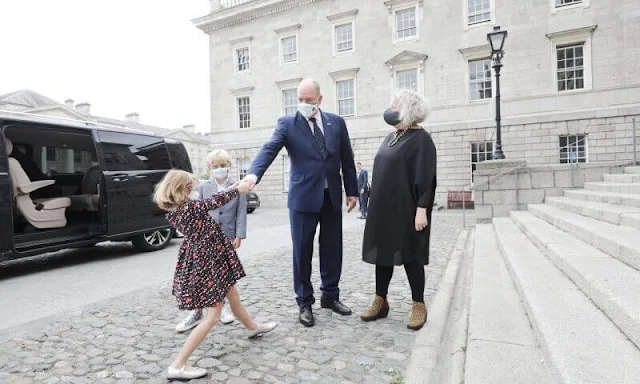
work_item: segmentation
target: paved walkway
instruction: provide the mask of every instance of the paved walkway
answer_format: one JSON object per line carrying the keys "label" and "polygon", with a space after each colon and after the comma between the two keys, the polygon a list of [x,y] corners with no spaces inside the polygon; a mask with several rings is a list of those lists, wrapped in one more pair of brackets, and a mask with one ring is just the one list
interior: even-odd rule
{"label": "paved walkway", "polygon": [[[315,305],[316,326],[308,329],[298,324],[291,277],[291,258],[288,246],[241,258],[248,274],[238,285],[249,312],[258,320],[275,320],[281,324],[274,332],[256,340],[246,340],[243,328],[237,323],[217,326],[191,359],[199,366],[209,369],[209,376],[193,383],[378,383],[401,382],[402,373],[412,349],[415,333],[406,329],[405,324],[411,303],[409,287],[403,269],[398,267],[389,291],[391,311],[388,319],[371,323],[362,323],[358,315],[371,301],[374,290],[374,267],[360,261],[361,240],[364,223],[360,221],[345,231],[345,256],[341,288],[343,301],[352,307],[356,313],[348,317],[338,316]],[[58,382],[89,383],[166,382],[165,370],[184,340],[184,336],[174,333],[174,326],[183,314],[176,309],[169,285],[165,283],[85,307],[82,313],[57,319],[38,329],[14,336],[0,346],[0,383]],[[432,299],[451,250],[457,238],[462,222],[459,213],[434,213],[432,235],[432,263],[427,270],[426,298],[428,302]],[[319,287],[317,256],[314,260],[314,287]],[[349,216],[344,220],[358,220]]]}

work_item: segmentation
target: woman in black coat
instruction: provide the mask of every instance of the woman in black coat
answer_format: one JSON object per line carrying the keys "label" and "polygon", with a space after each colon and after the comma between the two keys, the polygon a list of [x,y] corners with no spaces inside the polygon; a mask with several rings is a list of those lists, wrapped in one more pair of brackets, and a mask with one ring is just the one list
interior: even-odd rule
{"label": "woman in black coat", "polygon": [[422,328],[427,318],[427,310],[424,302],[425,270],[424,266],[429,263],[429,247],[431,215],[434,201],[436,186],[436,149],[429,133],[419,125],[426,119],[428,112],[427,102],[418,93],[408,90],[401,90],[394,96],[391,107],[384,112],[384,120],[396,129],[386,137],[376,155],[374,160],[371,196],[365,229],[363,247],[363,261],[376,265],[376,296],[372,305],[362,313],[361,317],[365,322],[387,317],[389,310],[387,295],[388,288],[395,266],[403,265],[407,274],[412,293],[413,305],[407,327],[414,330]]}

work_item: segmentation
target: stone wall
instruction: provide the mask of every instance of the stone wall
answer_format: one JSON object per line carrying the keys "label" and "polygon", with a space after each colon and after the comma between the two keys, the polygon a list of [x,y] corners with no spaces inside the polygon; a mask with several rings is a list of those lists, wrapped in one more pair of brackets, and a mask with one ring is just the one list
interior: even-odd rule
{"label": "stone wall", "polygon": [[476,171],[474,188],[475,214],[477,223],[487,223],[494,217],[504,217],[514,210],[526,210],[528,204],[539,204],[544,202],[547,197],[562,196],[565,189],[582,188],[585,182],[591,182],[602,181],[605,174],[622,173],[624,165],[629,165],[630,161],[622,161],[572,164],[530,165],[525,161],[513,160],[496,160],[480,163]]}
{"label": "stone wall", "polygon": [[[507,159],[525,161],[530,165],[539,165],[560,164],[560,151],[559,136],[564,135],[586,134],[587,138],[587,164],[631,160],[633,156],[632,143],[633,138],[632,121],[636,118],[640,136],[640,108],[629,108],[606,111],[598,111],[529,117],[508,117],[503,120],[503,149]],[[446,206],[447,193],[451,190],[456,191],[469,186],[472,180],[471,161],[471,142],[494,141],[495,128],[493,121],[483,121],[454,124],[427,124],[426,129],[431,133],[438,152],[438,186],[436,200],[438,204]],[[256,191],[259,195],[265,207],[285,207],[287,196],[284,179],[286,165],[282,159],[287,150],[283,150],[268,171]],[[390,130],[379,117],[374,129],[364,131],[358,130],[350,133],[355,159],[362,162],[365,169],[369,170],[372,178],[373,161],[380,144]],[[214,148],[226,148],[234,160],[243,158],[250,162],[270,135],[265,134],[263,139],[257,141],[219,144]],[[238,172],[234,164],[234,174]]]}

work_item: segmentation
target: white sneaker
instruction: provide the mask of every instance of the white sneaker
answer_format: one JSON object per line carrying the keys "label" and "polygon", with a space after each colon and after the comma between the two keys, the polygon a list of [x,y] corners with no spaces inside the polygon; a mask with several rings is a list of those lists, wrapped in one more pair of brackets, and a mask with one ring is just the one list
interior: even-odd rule
{"label": "white sneaker", "polygon": [[258,327],[254,330],[249,330],[247,335],[249,339],[251,339],[263,334],[270,332],[277,327],[278,323],[274,322],[267,322],[269,323],[259,324],[258,323]]}
{"label": "white sneaker", "polygon": [[179,369],[174,367],[170,366],[167,373],[167,379],[172,380],[188,380],[200,378],[206,376],[208,372],[206,369],[195,367],[189,366],[185,366]]}
{"label": "white sneaker", "polygon": [[235,319],[235,317],[232,312],[228,310],[226,306],[223,306],[220,319],[223,324],[228,324],[232,323]]}
{"label": "white sneaker", "polygon": [[194,310],[176,326],[175,331],[181,333],[187,331],[197,326],[201,322],[202,318],[202,310]]}

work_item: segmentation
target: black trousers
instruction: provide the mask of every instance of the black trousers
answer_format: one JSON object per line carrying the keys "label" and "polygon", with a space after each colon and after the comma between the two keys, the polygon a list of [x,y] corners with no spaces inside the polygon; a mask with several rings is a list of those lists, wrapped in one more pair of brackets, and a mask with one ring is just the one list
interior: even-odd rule
{"label": "black trousers", "polygon": [[[412,300],[415,302],[424,302],[425,274],[424,265],[419,261],[415,261],[403,265],[405,269],[408,278],[412,293]],[[390,282],[393,274],[394,266],[388,266],[376,265],[376,295],[380,296],[386,299]]]}

